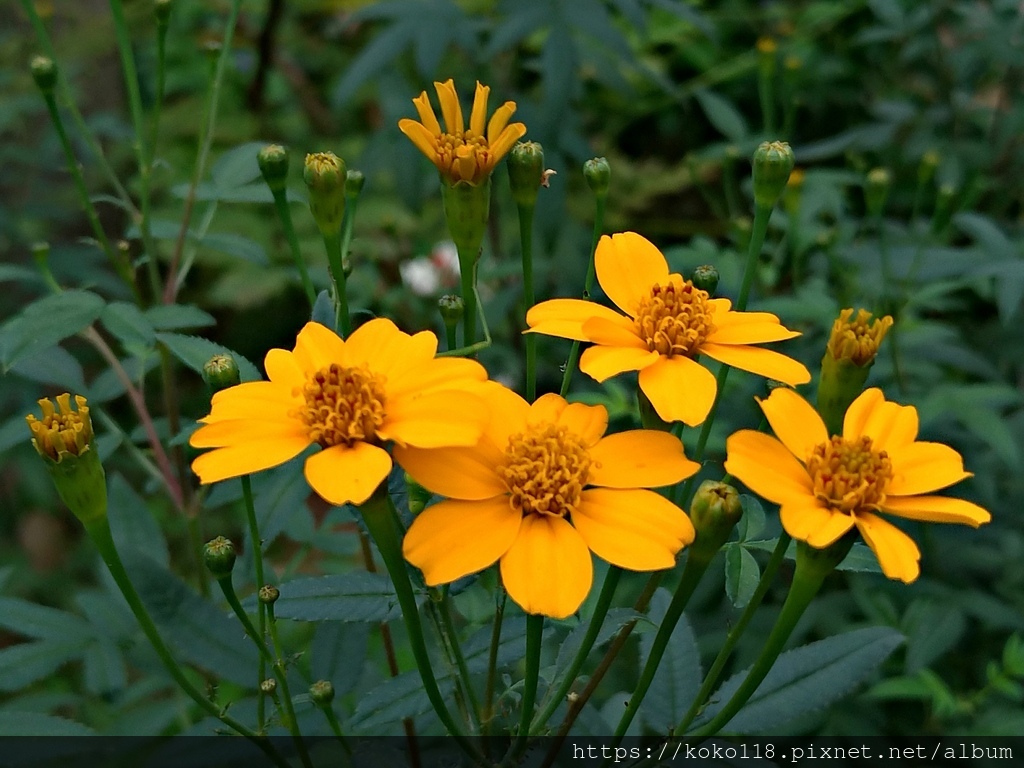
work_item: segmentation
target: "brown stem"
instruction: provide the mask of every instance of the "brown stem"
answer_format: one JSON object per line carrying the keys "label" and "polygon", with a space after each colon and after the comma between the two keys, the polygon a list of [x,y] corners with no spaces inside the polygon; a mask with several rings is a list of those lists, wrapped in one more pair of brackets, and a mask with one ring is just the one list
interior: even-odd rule
{"label": "brown stem", "polygon": [[283,14],[284,6],[284,0],[269,0],[266,16],[258,38],[257,49],[258,60],[254,78],[248,90],[247,99],[250,109],[259,113],[263,107],[267,77],[274,66],[275,60],[275,41],[277,28]]}

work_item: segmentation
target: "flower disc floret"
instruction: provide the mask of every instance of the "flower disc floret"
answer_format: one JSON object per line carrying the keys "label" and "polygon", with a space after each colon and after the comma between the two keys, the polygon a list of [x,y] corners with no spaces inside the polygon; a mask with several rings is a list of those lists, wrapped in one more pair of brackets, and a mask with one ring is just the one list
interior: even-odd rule
{"label": "flower disc floret", "polygon": [[871,437],[862,434],[857,440],[850,440],[834,435],[828,442],[815,446],[806,464],[807,470],[812,479],[815,497],[827,507],[849,513],[868,510],[877,511],[885,500],[886,487],[893,476],[892,463],[886,452],[874,450]]}
{"label": "flower disc floret", "polygon": [[300,414],[309,431],[310,440],[326,447],[343,444],[351,447],[356,441],[373,441],[385,418],[385,398],[384,377],[361,367],[345,367],[333,363],[314,374],[303,390],[305,405]]}
{"label": "flower disc floret", "polygon": [[708,292],[695,288],[688,279],[681,284],[654,285],[651,289],[650,296],[642,297],[638,304],[634,327],[638,335],[647,342],[648,349],[666,356],[695,354],[702,344],[715,329],[713,322],[713,306],[708,303]]}
{"label": "flower disc floret", "polygon": [[512,507],[526,514],[542,514],[566,517],[576,509],[584,488],[587,484],[591,460],[583,443],[564,426],[546,424],[512,436],[505,451],[505,462],[496,470],[508,488]]}

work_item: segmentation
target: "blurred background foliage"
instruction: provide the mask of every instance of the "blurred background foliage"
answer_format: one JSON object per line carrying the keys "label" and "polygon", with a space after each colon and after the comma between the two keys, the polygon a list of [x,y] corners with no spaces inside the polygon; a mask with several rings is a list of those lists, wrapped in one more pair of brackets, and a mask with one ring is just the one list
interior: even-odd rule
{"label": "blurred background foliage", "polygon": [[[660,245],[678,271],[714,263],[722,273],[721,295],[735,295],[750,225],[749,157],[760,140],[782,138],[793,144],[799,170],[772,221],[751,309],[771,310],[805,334],[785,349],[815,369],[837,310],[856,305],[897,318],[870,382],[920,410],[923,436],[956,446],[976,476],[961,491],[993,511],[993,523],[979,531],[922,526],[923,577],[909,588],[857,569],[840,575],[797,630],[803,640],[879,623],[899,629],[908,639],[869,686],[834,708],[763,726],[772,733],[1024,733],[1024,599],[1024,231],[1024,104],[1017,98],[1024,75],[1024,16],[1015,0],[802,0],[798,2],[666,0],[269,0],[245,2],[223,88],[212,156],[187,237],[180,314],[137,318],[118,304],[131,298],[90,238],[58,142],[26,64],[38,49],[27,20],[11,2],[0,9],[0,343],[6,370],[0,381],[0,710],[62,715],[106,733],[173,732],[183,726],[176,699],[153,696],[167,687],[118,600],[31,454],[23,419],[38,397],[71,388],[94,402],[123,540],[196,587],[185,523],[133,458],[148,449],[119,384],[90,345],[60,335],[25,352],[25,307],[48,292],[30,256],[34,241],[51,243],[50,267],[61,286],[90,290],[108,302],[97,324],[157,412],[161,412],[156,332],[201,335],[258,363],[270,346],[290,346],[309,312],[255,160],[257,148],[274,141],[291,148],[293,198],[304,200],[299,161],[306,151],[334,150],[367,176],[352,247],[352,307],[391,317],[407,330],[441,327],[435,299],[458,282],[443,268],[446,236],[435,171],[396,128],[397,119],[414,114],[410,99],[451,76],[465,97],[477,79],[491,86],[494,101],[511,99],[556,174],[538,206],[537,296],[577,296],[585,275],[593,205],[579,170],[588,157],[606,155],[614,170],[605,231],[637,230]],[[177,234],[227,2],[176,3],[168,38],[167,84],[154,182],[154,234],[167,258]],[[106,3],[39,1],[75,99],[121,180],[137,191],[131,127]],[[308,574],[352,570],[354,521],[345,511],[318,507],[288,468],[262,476],[257,486],[269,550],[279,573]],[[518,386],[522,376],[521,285],[515,210],[503,168],[496,175],[491,230],[480,267],[481,289],[496,345],[481,356],[493,375]],[[772,513],[746,528],[692,602],[688,613],[707,663],[748,595],[777,524]],[[331,677],[343,697],[386,679],[381,650],[365,623],[326,622],[310,638],[307,624],[291,625],[297,643],[312,641],[312,674]],[[168,626],[189,615],[200,641],[184,629],[174,639],[181,654],[228,685],[244,683],[251,664],[209,638],[217,619],[181,581]],[[71,137],[107,232],[137,256],[139,234],[78,134]],[[712,436],[707,476],[720,477],[724,438],[732,429],[756,425],[756,377],[737,374]],[[151,106],[155,59],[152,5],[126,2],[146,106]],[[578,397],[607,405],[617,426],[637,423],[633,388],[624,376],[600,388],[577,376]],[[355,725],[385,731],[418,710],[406,682],[354,716]],[[209,349],[179,339],[181,410],[186,427],[207,408],[205,389],[187,361]],[[208,494],[200,524],[206,539],[221,532],[242,538],[235,494],[225,487]],[[293,214],[315,283],[327,287],[326,262],[312,218],[297,204]],[[541,340],[540,392],[557,389],[569,343]],[[735,671],[751,661],[774,613],[762,607],[737,657]],[[608,690],[630,690],[641,640],[608,679]],[[492,610],[468,592],[459,608],[468,633]],[[886,170],[883,205],[871,203],[868,173]],[[407,265],[427,255],[431,261],[424,284]],[[580,727],[610,731],[597,710]]]}

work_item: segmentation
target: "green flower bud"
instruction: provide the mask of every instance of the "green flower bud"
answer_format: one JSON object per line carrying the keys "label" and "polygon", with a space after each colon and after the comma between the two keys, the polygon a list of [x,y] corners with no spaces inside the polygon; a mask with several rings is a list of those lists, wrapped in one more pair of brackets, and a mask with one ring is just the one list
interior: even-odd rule
{"label": "green flower bud", "polygon": [[822,362],[818,396],[818,409],[831,435],[841,434],[843,421],[847,408],[861,393],[881,343],[894,322],[892,317],[872,318],[871,313],[863,309],[859,310],[855,317],[853,308],[845,308],[834,322]]}
{"label": "green flower bud", "polygon": [[86,399],[81,396],[75,396],[76,411],[70,407],[71,394],[65,393],[56,397],[57,409],[49,399],[38,400],[43,416],[41,420],[30,414],[25,418],[32,434],[32,443],[45,464],[60,497],[78,519],[87,526],[107,516],[107,495],[105,474],[94,444],[94,435]]}
{"label": "green flower bud", "polygon": [[332,683],[327,680],[319,680],[311,685],[309,689],[309,694],[311,699],[317,706],[324,707],[328,707],[332,702],[335,696],[335,691]]}
{"label": "green flower bud", "polygon": [[716,267],[712,265],[701,265],[695,268],[691,279],[694,286],[699,289],[707,292],[709,297],[713,296],[720,280],[720,274]]}
{"label": "green flower bud", "polygon": [[603,157],[598,157],[584,162],[583,171],[586,180],[589,186],[595,195],[600,198],[606,197],[608,193],[610,184],[610,166],[607,160]]}
{"label": "green flower bud", "polygon": [[206,567],[216,579],[229,578],[231,574],[237,557],[235,548],[230,540],[222,536],[218,537],[208,542],[204,547],[203,556]]}
{"label": "green flower bud", "polygon": [[867,175],[864,191],[867,210],[870,215],[875,216],[881,215],[891,187],[891,174],[886,168],[874,168]]}
{"label": "green flower bud", "polygon": [[451,185],[445,182],[441,184],[443,205],[448,229],[456,245],[460,260],[460,266],[463,270],[472,269],[478,258],[488,223],[491,188],[491,177],[490,176],[476,185],[463,181]]}
{"label": "green flower bud", "polygon": [[536,142],[518,142],[510,152],[507,163],[513,199],[519,207],[534,207],[540,188],[544,183],[544,156],[542,146]]}
{"label": "green flower bud", "polygon": [[172,8],[173,0],[155,0],[154,5],[154,11],[158,24],[163,25],[167,25]]}
{"label": "green flower bud", "polygon": [[432,496],[432,493],[419,484],[415,480],[410,474],[406,473],[405,478],[410,512],[414,515],[418,515],[425,507]]}
{"label": "green flower bud", "polygon": [[452,329],[458,326],[464,316],[465,308],[464,300],[460,296],[448,294],[441,297],[438,301],[438,309],[446,328]]}
{"label": "green flower bud", "polygon": [[240,381],[240,373],[237,364],[231,355],[216,355],[204,364],[202,376],[207,385],[212,393],[238,385]]}
{"label": "green flower bud", "polygon": [[929,150],[922,155],[918,170],[918,180],[919,184],[926,184],[931,181],[940,162],[941,157],[937,151],[933,150]]}
{"label": "green flower bud", "polygon": [[693,553],[709,559],[714,556],[727,540],[742,514],[742,506],[738,492],[734,487],[725,483],[707,480],[702,483],[693,498],[690,510],[690,517],[696,530],[696,538],[691,548]]}
{"label": "green flower bud", "polygon": [[321,232],[325,237],[338,235],[341,230],[345,209],[345,189],[347,173],[344,161],[330,151],[306,155],[303,177],[309,191],[309,203],[312,214]]}
{"label": "green flower bud", "polygon": [[268,605],[272,605],[280,598],[280,592],[278,588],[272,585],[264,585],[259,589],[258,598],[261,603]]}
{"label": "green flower bud", "polygon": [[279,145],[273,144],[266,146],[260,150],[257,156],[260,171],[268,187],[275,193],[285,191],[289,165],[289,157],[286,149]]}
{"label": "green flower bud", "polygon": [[355,197],[359,195],[365,184],[365,176],[361,171],[355,170],[348,170],[346,174],[346,195],[350,197]]}
{"label": "green flower bud", "polygon": [[277,686],[277,681],[273,678],[264,679],[260,684],[260,688],[263,693],[268,695],[272,695],[276,692]]}
{"label": "green flower bud", "polygon": [[753,158],[753,183],[755,204],[760,207],[771,208],[776,204],[785,188],[795,163],[794,155],[788,143],[779,141],[762,143],[755,152]]}
{"label": "green flower bud", "polygon": [[48,95],[52,93],[57,81],[57,67],[55,63],[51,58],[44,56],[36,56],[31,60],[30,67],[32,76],[37,86],[44,95]]}

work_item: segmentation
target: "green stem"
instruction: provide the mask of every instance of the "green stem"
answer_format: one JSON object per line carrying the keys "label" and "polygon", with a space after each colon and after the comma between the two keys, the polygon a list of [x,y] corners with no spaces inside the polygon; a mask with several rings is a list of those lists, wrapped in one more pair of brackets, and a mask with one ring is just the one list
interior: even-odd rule
{"label": "green stem", "polygon": [[449,648],[457,669],[465,695],[471,727],[479,728],[481,716],[479,703],[472,686],[470,673],[456,633],[451,613],[450,602],[447,585],[442,589],[441,600],[437,603],[443,641]]}
{"label": "green stem", "polygon": [[446,321],[445,325],[446,339],[446,351],[453,351],[458,349],[457,332],[457,324],[448,324]]}
{"label": "green stem", "polygon": [[[254,571],[257,583],[257,591],[265,585],[263,556],[262,555],[262,542],[259,532],[250,478],[246,474],[241,479]],[[257,689],[257,696],[258,722],[261,728],[265,723],[265,695],[259,685],[266,677],[266,663],[262,656],[259,662]],[[266,606],[259,601],[258,614],[258,636],[262,645],[266,636]]]}
{"label": "green stem", "polygon": [[740,198],[738,185],[735,172],[736,164],[736,157],[728,150],[723,164],[724,188],[728,220],[732,222],[738,214],[740,203]]}
{"label": "green stem", "polygon": [[703,703],[712,692],[733,650],[762,601],[772,583],[791,541],[791,537],[783,531],[780,536],[777,544],[770,557],[755,591],[746,606],[739,620],[732,628],[705,678],[697,695],[675,731],[676,734],[683,734],[701,709]]}
{"label": "green stem", "polygon": [[158,630],[131,581],[116,549],[107,518],[104,517],[86,524],[86,530],[102,557],[116,583],[154,650],[167,670],[186,694],[208,713],[241,735],[249,739],[280,768],[290,768],[289,764],[270,742],[230,716],[214,703],[208,699],[195,687],[175,660],[160,635]]}
{"label": "green stem", "polygon": [[517,738],[511,752],[514,757],[521,755],[526,746],[529,735],[538,686],[544,622],[544,616],[539,614],[527,614],[525,672],[524,690],[521,704],[522,708]]}
{"label": "green stem", "polygon": [[497,661],[502,629],[504,612],[507,600],[507,591],[499,584],[499,594],[496,598],[496,606],[491,635],[488,657],[488,662],[482,718],[482,732],[485,736],[489,735],[494,715],[494,700],[497,672]]}
{"label": "green stem", "polygon": [[[583,299],[590,300],[596,273],[595,257],[597,245],[603,231],[606,200],[606,195],[595,195],[595,214],[592,233],[589,264],[584,286]],[[580,341],[573,341],[569,357],[566,363],[559,394],[563,397],[567,395],[579,356]]]}
{"label": "green stem", "polygon": [[[524,300],[526,313],[533,307],[535,300],[533,269],[533,233],[534,205],[518,205],[520,242],[521,241]],[[532,403],[536,397],[536,370],[537,342],[536,335],[528,333],[525,336],[526,362],[526,400]]]}
{"label": "green stem", "polygon": [[453,349],[438,353],[436,357],[467,356],[471,356],[482,350],[491,346],[492,340],[489,329],[476,286],[473,286],[473,293],[484,336],[484,340],[464,347]]}
{"label": "green stem", "polygon": [[343,267],[347,267],[350,247],[354,232],[354,225],[358,207],[359,193],[346,195],[346,205],[342,228],[341,250]]}
{"label": "green stem", "polygon": [[228,604],[242,624],[246,634],[250,637],[262,658],[273,665],[276,660],[264,642],[264,636],[259,633],[241,604],[234,589],[230,575],[216,579]]}
{"label": "green stem", "polygon": [[351,757],[352,753],[352,749],[343,733],[339,722],[331,704],[320,706],[331,729],[335,736],[341,744],[347,755]]}
{"label": "green stem", "polygon": [[324,244],[327,254],[331,275],[334,285],[335,311],[335,330],[340,333],[343,338],[347,338],[351,332],[351,320],[347,297],[347,283],[342,252],[342,239],[340,234],[323,235]]}
{"label": "green stem", "polygon": [[775,114],[774,96],[772,87],[771,74],[762,67],[759,73],[758,84],[759,99],[763,117],[763,128],[765,136],[770,136],[774,134]]}
{"label": "green stem", "polygon": [[285,189],[277,189],[271,188],[272,193],[277,213],[282,225],[293,259],[299,272],[302,284],[311,308],[315,305],[316,298],[316,292],[308,272],[307,266],[303,257],[292,219]]}
{"label": "green stem", "polygon": [[653,680],[675,628],[691,596],[714,556],[715,552],[704,554],[691,549],[679,583],[653,641],[649,656],[633,693],[615,731],[614,746],[618,746],[637,712]]}
{"label": "green stem", "polygon": [[392,580],[401,609],[409,640],[425,692],[442,724],[464,752],[476,762],[484,765],[484,759],[478,748],[461,732],[451,715],[437,684],[426,645],[415,594],[410,581],[405,561],[402,555],[400,537],[396,525],[392,502],[385,488],[377,490],[360,508],[366,526],[377,546]]}
{"label": "green stem", "polygon": [[596,641],[610,606],[623,570],[615,566],[609,566],[590,623],[580,646],[553,695],[549,694],[546,705],[533,721],[532,730],[537,731],[545,726],[551,716],[567,695]]}
{"label": "green stem", "polygon": [[477,253],[464,255],[462,250],[459,250],[458,255],[460,266],[460,274],[461,294],[464,304],[463,327],[463,347],[469,347],[475,343],[475,325],[477,309],[476,278]]}
{"label": "green stem", "polygon": [[284,659],[283,648],[279,638],[273,603],[266,603],[268,629],[272,644],[275,659],[273,664],[280,689],[287,721],[286,725],[292,735],[303,764],[307,768],[312,768],[312,763],[299,728],[289,687]]}

